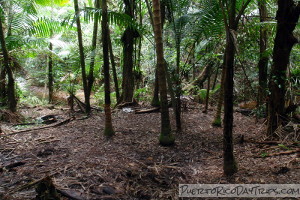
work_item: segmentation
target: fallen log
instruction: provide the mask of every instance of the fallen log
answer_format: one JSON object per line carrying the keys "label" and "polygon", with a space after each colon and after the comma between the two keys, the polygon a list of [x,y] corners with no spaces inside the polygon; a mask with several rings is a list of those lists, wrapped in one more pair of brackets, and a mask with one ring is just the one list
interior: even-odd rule
{"label": "fallen log", "polygon": [[139,110],[135,111],[135,114],[140,114],[151,113],[156,112],[160,110],[160,107],[154,107],[156,108],[152,108],[143,110]]}

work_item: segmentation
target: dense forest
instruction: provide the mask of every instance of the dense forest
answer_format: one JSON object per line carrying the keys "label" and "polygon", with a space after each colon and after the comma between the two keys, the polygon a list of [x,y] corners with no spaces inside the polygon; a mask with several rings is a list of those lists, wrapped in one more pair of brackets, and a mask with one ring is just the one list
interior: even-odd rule
{"label": "dense forest", "polygon": [[298,22],[300,14],[300,1],[294,0],[75,0],[0,0],[0,195],[0,199],[13,200],[35,199],[39,200],[62,199],[179,199],[178,184],[264,184],[268,183],[287,184],[300,184],[300,26]]}

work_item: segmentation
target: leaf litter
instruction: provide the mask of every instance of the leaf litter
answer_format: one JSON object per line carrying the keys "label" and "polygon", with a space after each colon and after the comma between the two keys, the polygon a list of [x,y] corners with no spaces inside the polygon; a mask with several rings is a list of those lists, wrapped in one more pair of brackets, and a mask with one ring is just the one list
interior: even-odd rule
{"label": "leaf litter", "polygon": [[[234,123],[235,153],[239,168],[238,172],[230,178],[223,176],[222,139],[222,128],[211,127],[211,124],[215,111],[210,109],[207,114],[202,113],[199,107],[182,112],[183,128],[179,134],[174,131],[176,138],[176,144],[171,147],[165,147],[159,146],[158,138],[160,129],[160,113],[135,114],[117,109],[113,111],[113,123],[116,135],[110,140],[103,136],[104,122],[104,113],[95,111],[88,119],[77,113],[73,120],[61,125],[12,135],[1,134],[0,147],[0,193],[5,199],[20,200],[34,199],[36,194],[33,183],[50,175],[56,188],[74,195],[80,199],[92,200],[105,199],[178,199],[178,184],[185,184],[208,183],[223,184],[227,183],[244,184],[257,183],[300,184],[300,174],[299,153],[266,157],[265,155],[288,150],[280,147],[284,145],[291,150],[299,149],[299,145],[283,144],[279,146],[253,142],[260,141],[264,138],[265,123],[255,121],[254,117],[244,116],[239,113],[234,113]],[[59,114],[64,120],[69,118],[67,111],[60,109],[39,108],[39,112],[45,114]],[[172,126],[175,130],[175,123],[170,109]],[[6,123],[7,130],[11,131],[14,127]],[[17,163],[23,164],[12,168],[6,167]],[[240,143],[240,136],[244,137],[246,142]],[[35,116],[37,115],[37,109],[32,107]]]}

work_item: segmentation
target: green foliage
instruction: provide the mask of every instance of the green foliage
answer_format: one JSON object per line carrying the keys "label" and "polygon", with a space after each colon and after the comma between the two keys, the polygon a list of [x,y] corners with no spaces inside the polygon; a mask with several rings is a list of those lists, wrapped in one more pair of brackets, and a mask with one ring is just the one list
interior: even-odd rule
{"label": "green foliage", "polygon": [[[206,98],[207,93],[207,89],[201,89],[197,91],[198,95],[199,95],[200,101],[204,101]],[[219,83],[215,88],[216,89],[212,90],[209,91],[210,95],[214,95],[217,91],[218,92],[221,86]]]}
{"label": "green foliage", "polygon": [[261,156],[261,157],[265,158],[266,156],[267,158],[269,154],[270,153],[264,152],[260,154]]}
{"label": "green foliage", "polygon": [[150,100],[151,96],[150,97],[151,91],[148,87],[143,87],[145,88],[140,88],[136,90],[135,89],[134,98],[138,101],[146,101]]}

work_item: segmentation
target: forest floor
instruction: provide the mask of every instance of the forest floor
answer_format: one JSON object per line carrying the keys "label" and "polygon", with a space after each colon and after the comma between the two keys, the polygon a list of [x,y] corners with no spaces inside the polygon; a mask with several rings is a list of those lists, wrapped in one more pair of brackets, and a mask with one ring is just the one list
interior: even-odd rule
{"label": "forest floor", "polygon": [[[71,119],[55,126],[51,125],[47,128],[28,131],[7,135],[20,127],[27,130],[33,127],[13,126],[9,124],[2,124],[3,133],[0,137],[0,199],[3,194],[10,200],[22,200],[33,199],[36,195],[34,183],[47,176],[51,176],[55,187],[79,199],[93,200],[100,199],[178,199],[178,184],[210,183],[219,184],[231,183],[240,184],[258,184],[271,183],[275,184],[300,183],[300,171],[299,152],[283,155],[277,155],[278,152],[292,151],[300,147],[287,142],[285,145],[257,143],[264,139],[265,125],[262,120],[256,121],[254,117],[248,117],[238,113],[234,113],[234,123],[235,153],[239,169],[237,173],[228,179],[223,175],[222,140],[222,128],[212,127],[211,124],[215,111],[211,108],[207,114],[202,113],[202,105],[194,104],[182,113],[183,129],[181,133],[174,133],[176,137],[176,144],[171,147],[163,147],[159,145],[158,140],[160,128],[160,113],[137,114],[119,109],[113,110],[113,123],[116,134],[112,139],[108,139],[103,136],[104,122],[104,113],[95,111],[89,118],[77,113],[71,118],[67,108],[39,107],[21,109],[21,113],[28,118],[34,118],[45,115],[52,114],[58,116],[58,123],[67,119]],[[241,143],[242,134],[245,141]],[[171,123],[174,129],[174,118]],[[173,114],[171,108],[169,114]]]}

